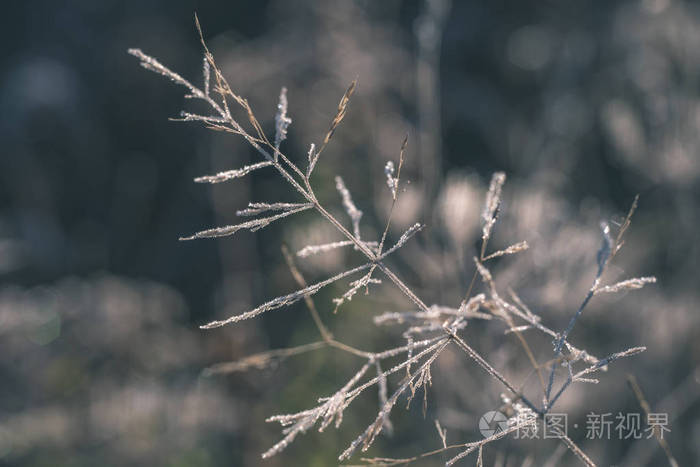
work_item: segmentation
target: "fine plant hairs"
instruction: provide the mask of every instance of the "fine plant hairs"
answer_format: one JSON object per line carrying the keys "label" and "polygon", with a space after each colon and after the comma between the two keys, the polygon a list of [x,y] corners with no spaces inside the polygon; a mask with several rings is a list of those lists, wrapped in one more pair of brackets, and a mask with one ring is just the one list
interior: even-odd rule
{"label": "fine plant hairs", "polygon": [[[569,338],[588,303],[597,295],[637,289],[655,281],[654,277],[633,278],[607,285],[601,284],[604,272],[619,251],[637,205],[636,198],[615,235],[606,223],[601,224],[601,244],[591,286],[564,330],[550,329],[541,317],[529,309],[515,292],[501,293],[488,266],[491,259],[527,252],[529,243],[520,240],[503,249],[489,252],[488,244],[498,217],[506,175],[498,171],[491,179],[481,217],[481,241],[479,253],[473,258],[474,272],[460,303],[451,306],[427,305],[384,260],[407,244],[424,226],[416,222],[393,242],[388,238],[392,217],[401,193],[402,173],[408,138],[397,144],[398,157],[383,166],[391,208],[379,238],[363,238],[361,226],[363,212],[355,205],[350,190],[340,175],[333,180],[348,219],[338,219],[317,199],[311,179],[323,153],[346,114],[357,83],[353,80],[340,100],[326,134],[320,144],[311,143],[305,157],[305,167],[298,165],[280,149],[290,129],[287,89],[281,88],[276,109],[274,138],[268,138],[247,100],[233,91],[202,39],[204,54],[201,85],[195,85],[139,49],[129,49],[143,67],[165,77],[186,89],[186,97],[204,102],[209,113],[182,112],[179,120],[199,123],[208,128],[240,136],[258,152],[261,161],[244,167],[194,179],[198,183],[223,183],[268,168],[293,189],[297,199],[251,202],[236,214],[251,219],[237,224],[206,229],[180,239],[187,240],[227,236],[242,230],[256,231],[298,213],[309,211],[335,229],[339,238],[331,242],[305,246],[295,253],[283,249],[284,256],[299,289],[270,300],[250,310],[200,326],[209,329],[243,321],[303,300],[318,330],[320,340],[296,347],[274,350],[207,368],[206,374],[228,373],[331,347],[360,360],[356,370],[333,394],[319,394],[317,404],[300,412],[270,416],[266,421],[281,423],[283,436],[261,455],[264,459],[280,453],[298,437],[316,425],[321,432],[332,424],[338,429],[346,410],[358,396],[371,387],[377,392],[378,408],[375,419],[338,454],[340,462],[351,458],[357,450],[366,451],[380,433],[393,430],[390,413],[403,396],[409,405],[419,389],[423,389],[423,411],[428,404],[427,392],[432,383],[433,364],[447,348],[454,348],[473,361],[502,387],[501,399],[509,415],[507,428],[482,439],[448,444],[446,430],[435,420],[439,443],[434,450],[406,458],[362,458],[364,464],[403,465],[443,453],[451,456],[445,465],[451,465],[475,451],[479,466],[488,445],[544,418],[554,408],[562,395],[574,384],[598,384],[598,375],[617,360],[644,352],[645,347],[629,347],[600,358],[572,343]],[[368,292],[386,279],[413,303],[414,309],[375,313],[374,322],[377,326],[400,326],[405,344],[377,352],[365,351],[336,340],[321,316],[338,311],[360,291]],[[473,320],[491,321],[506,334],[514,334],[541,382],[541,400],[525,397],[521,385],[510,380],[464,338],[462,330]],[[365,259],[325,279],[309,285],[296,264],[296,260],[342,248],[355,248]],[[553,352],[548,362],[538,363],[524,334],[541,333],[553,342]],[[352,278],[348,289],[330,303],[316,304],[312,297],[322,289],[345,278]],[[597,465],[564,432],[559,434],[559,441],[587,466]],[[478,279],[483,283],[485,293],[473,293]],[[389,377],[396,375],[396,383],[390,384]],[[556,379],[558,369],[565,374]]]}

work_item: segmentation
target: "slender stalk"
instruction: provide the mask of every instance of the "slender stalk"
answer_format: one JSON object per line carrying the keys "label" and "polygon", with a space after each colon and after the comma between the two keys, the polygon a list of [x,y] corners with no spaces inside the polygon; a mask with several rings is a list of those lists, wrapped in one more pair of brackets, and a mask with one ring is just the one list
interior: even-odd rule
{"label": "slender stalk", "polygon": [[[631,389],[635,395],[640,405],[647,416],[651,413],[651,407],[646,399],[642,390],[637,381],[636,377],[631,374],[627,374],[627,381]],[[678,463],[672,453],[668,442],[662,437],[658,426],[654,426],[653,433],[658,443],[663,450],[671,467],[678,467]]]}

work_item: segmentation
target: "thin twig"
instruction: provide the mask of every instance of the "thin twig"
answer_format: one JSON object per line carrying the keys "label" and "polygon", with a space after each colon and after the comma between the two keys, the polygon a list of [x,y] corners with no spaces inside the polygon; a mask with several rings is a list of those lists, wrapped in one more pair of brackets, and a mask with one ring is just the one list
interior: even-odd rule
{"label": "thin twig", "polygon": [[[647,417],[648,417],[651,412],[651,407],[646,399],[642,390],[635,376],[631,374],[627,374],[627,381],[630,387]],[[662,437],[658,426],[653,426],[653,433],[658,442],[665,454],[671,467],[678,467],[678,463],[672,453],[668,442]]]}

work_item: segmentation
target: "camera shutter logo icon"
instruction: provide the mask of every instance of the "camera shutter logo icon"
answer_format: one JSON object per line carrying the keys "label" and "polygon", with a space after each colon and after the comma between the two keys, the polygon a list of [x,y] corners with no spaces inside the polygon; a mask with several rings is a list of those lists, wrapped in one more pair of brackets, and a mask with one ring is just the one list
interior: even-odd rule
{"label": "camera shutter logo icon", "polygon": [[483,437],[487,438],[505,430],[508,428],[508,421],[506,416],[502,413],[498,411],[489,411],[482,416],[479,421],[479,429]]}

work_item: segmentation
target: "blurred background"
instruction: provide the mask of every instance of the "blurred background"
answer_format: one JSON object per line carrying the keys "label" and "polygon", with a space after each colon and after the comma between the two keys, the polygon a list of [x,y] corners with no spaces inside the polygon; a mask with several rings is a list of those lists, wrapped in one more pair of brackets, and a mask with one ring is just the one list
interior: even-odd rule
{"label": "blurred background", "polygon": [[[264,368],[211,377],[201,375],[208,366],[265,351],[319,340],[303,302],[234,326],[203,332],[198,325],[242,312],[296,287],[279,250],[283,242],[295,251],[307,244],[338,240],[337,233],[307,212],[253,234],[245,232],[224,239],[178,242],[177,238],[208,227],[236,222],[235,212],[251,201],[298,201],[270,170],[214,187],[193,184],[194,177],[258,162],[256,153],[234,136],[211,132],[195,124],[167,121],[189,105],[179,87],[143,69],[125,50],[137,46],[196,83],[201,81],[202,52],[192,17],[197,11],[208,43],[234,90],[247,98],[270,136],[280,88],[287,86],[292,125],[283,152],[303,165],[310,142],[321,143],[342,94],[353,79],[360,81],[347,115],[321,159],[314,179],[318,197],[349,225],[332,178],[341,173],[363,216],[363,238],[376,238],[383,229],[390,201],[383,171],[386,160],[396,160],[405,134],[410,134],[402,191],[390,236],[393,240],[417,220],[428,227],[390,262],[426,303],[457,306],[467,287],[480,234],[479,215],[491,173],[501,169],[509,175],[492,249],[527,239],[532,248],[521,256],[501,259],[492,267],[500,287],[511,287],[553,329],[563,329],[594,277],[601,219],[620,224],[637,192],[641,200],[625,244],[606,281],[656,274],[659,283],[633,293],[595,298],[577,325],[571,341],[599,356],[642,344],[649,350],[610,368],[597,386],[573,387],[559,404],[581,428],[589,413],[641,412],[624,374],[634,373],[655,412],[669,413],[668,443],[681,465],[700,465],[700,331],[698,266],[700,254],[700,5],[678,0],[627,0],[596,3],[421,0],[355,1],[30,1],[4,5],[0,62],[0,380],[0,465],[55,466],[125,465],[210,466],[249,465],[335,466],[337,455],[373,420],[378,406],[375,392],[351,405],[339,430],[311,431],[278,456],[264,462],[258,456],[280,438],[279,427],[263,422],[267,416],[306,409],[341,386],[363,363],[331,350],[316,351]],[[479,439],[478,418],[500,405],[499,388],[477,367],[454,351],[437,362],[425,420],[419,406],[393,410],[394,436],[381,437],[368,453],[374,456],[409,457],[441,446],[432,421],[438,417],[452,444]],[[331,299],[346,290],[346,281],[315,296],[322,318],[340,340],[371,351],[400,343],[400,332],[374,326],[372,317],[382,312],[411,310],[410,304],[388,282],[371,288],[333,315]],[[600,465],[665,465],[667,459],[654,440],[588,440],[584,429],[568,433]],[[469,326],[464,337],[514,380],[523,380],[528,368],[513,338],[494,322]],[[577,462],[551,439],[534,442],[503,440],[484,450],[486,465],[542,465],[555,454],[556,466]],[[318,281],[361,261],[354,251],[338,251],[298,262],[308,281]],[[541,362],[551,357],[551,343],[533,336],[532,346]],[[420,465],[440,465],[444,457]]]}

